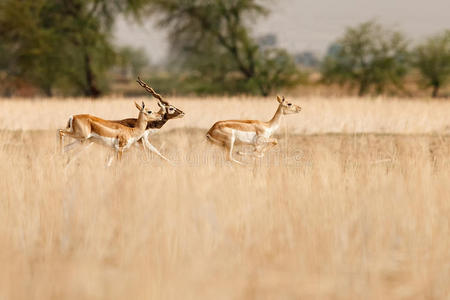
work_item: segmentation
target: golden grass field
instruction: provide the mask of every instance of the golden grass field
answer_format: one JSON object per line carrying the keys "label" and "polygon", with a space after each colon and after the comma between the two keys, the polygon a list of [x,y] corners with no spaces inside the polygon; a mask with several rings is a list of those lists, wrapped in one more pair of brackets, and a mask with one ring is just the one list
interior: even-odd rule
{"label": "golden grass field", "polygon": [[277,134],[279,145],[262,160],[246,159],[247,166],[240,166],[226,162],[220,148],[205,142],[204,134],[216,120],[232,118],[270,119],[276,108],[276,101],[251,98],[170,99],[172,103],[186,112],[185,118],[171,121],[152,139],[153,144],[176,162],[174,167],[136,148],[125,153],[123,160],[109,168],[105,168],[106,152],[101,146],[93,147],[65,168],[66,158],[56,153],[56,129],[64,127],[70,114],[89,113],[106,118],[136,117],[137,112],[131,99],[105,99],[94,101],[70,99],[0,100],[0,299],[347,299],[450,299],[450,102],[422,100],[374,99],[327,99],[310,97],[292,100],[304,108],[299,115],[288,116]]}

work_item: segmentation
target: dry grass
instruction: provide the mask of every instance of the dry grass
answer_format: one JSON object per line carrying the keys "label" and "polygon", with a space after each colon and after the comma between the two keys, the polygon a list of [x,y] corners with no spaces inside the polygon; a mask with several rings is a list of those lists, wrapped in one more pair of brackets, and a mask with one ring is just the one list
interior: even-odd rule
{"label": "dry grass", "polygon": [[[291,116],[286,125],[295,132],[318,133],[310,135],[291,134],[286,137],[281,129],[279,147],[263,160],[241,167],[224,162],[222,152],[204,141],[205,128],[213,121],[225,117],[269,117],[275,107],[271,101],[256,105],[256,100],[221,102],[217,99],[206,105],[207,116],[199,111],[205,100],[174,99],[175,103],[187,112],[185,119],[174,121],[153,139],[154,143],[178,163],[174,168],[137,150],[128,152],[124,161],[109,168],[104,167],[106,153],[101,147],[93,148],[65,170],[63,157],[55,155],[55,128],[63,126],[69,113],[90,112],[107,117],[116,118],[136,114],[129,102],[36,101],[0,102],[0,184],[0,299],[448,299],[450,295],[450,137],[446,135],[450,105],[442,102],[378,101],[302,99],[304,110],[300,116]],[[325,132],[371,132],[379,133],[349,134],[321,134]],[[30,131],[40,115],[45,117],[35,131]],[[393,135],[388,133],[418,133],[413,135]]]}
{"label": "dry grass", "polygon": [[[324,133],[344,133],[365,132],[415,134],[431,133],[450,134],[450,101],[421,99],[410,100],[377,98],[363,100],[355,98],[330,99],[312,97],[298,99],[287,97],[304,108],[300,117],[288,117],[287,124],[291,132],[303,134]],[[147,104],[157,109],[156,102],[148,98],[136,99],[107,99],[91,101],[68,99],[63,101],[59,99],[53,100],[37,99],[33,101],[21,99],[7,100],[0,100],[0,128],[9,129],[28,130],[33,129],[52,130],[65,126],[69,115],[83,113],[90,113],[108,119],[124,118],[137,115],[137,111],[133,104],[133,100],[145,100]],[[207,129],[217,120],[234,118],[269,119],[275,111],[277,104],[275,100],[271,99],[237,97],[228,99],[220,98],[174,98],[169,101],[187,113],[185,118],[166,124],[164,130],[179,128],[198,128]]]}

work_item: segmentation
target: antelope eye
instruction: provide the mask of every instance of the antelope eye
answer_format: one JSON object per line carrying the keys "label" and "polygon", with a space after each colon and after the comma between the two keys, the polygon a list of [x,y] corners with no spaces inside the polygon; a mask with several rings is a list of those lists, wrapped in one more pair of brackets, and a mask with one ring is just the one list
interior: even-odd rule
{"label": "antelope eye", "polygon": [[169,111],[173,111],[174,109],[173,108],[169,108]]}
{"label": "antelope eye", "polygon": [[288,103],[288,106],[292,106],[292,103]]}

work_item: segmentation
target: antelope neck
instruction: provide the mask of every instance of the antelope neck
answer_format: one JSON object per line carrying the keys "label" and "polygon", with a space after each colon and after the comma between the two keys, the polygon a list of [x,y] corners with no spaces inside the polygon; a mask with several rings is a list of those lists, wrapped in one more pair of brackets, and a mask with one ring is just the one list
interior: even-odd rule
{"label": "antelope neck", "polygon": [[162,119],[160,120],[152,121],[147,123],[146,129],[150,129],[154,128],[158,129],[162,127],[169,119],[168,119],[166,114],[164,114]]}
{"label": "antelope neck", "polygon": [[138,118],[136,122],[135,128],[141,130],[145,130],[147,123],[145,119],[144,113],[140,112]]}
{"label": "antelope neck", "polygon": [[283,114],[282,113],[282,105],[280,104],[273,117],[268,123],[270,128],[275,130],[276,129],[280,126],[281,119]]}

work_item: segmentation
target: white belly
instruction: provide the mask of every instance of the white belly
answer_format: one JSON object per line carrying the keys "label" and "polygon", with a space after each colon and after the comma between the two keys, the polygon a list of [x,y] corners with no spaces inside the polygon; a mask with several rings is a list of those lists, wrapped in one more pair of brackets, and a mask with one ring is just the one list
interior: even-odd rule
{"label": "white belly", "polygon": [[[87,138],[89,138],[95,142],[103,145],[117,149],[119,148],[119,143],[117,138],[113,137],[107,137],[101,136],[95,133],[91,133],[89,137]],[[124,150],[129,148],[132,145],[138,140],[142,137],[140,136],[138,137],[131,137],[123,148],[124,148]]]}
{"label": "white belly", "polygon": [[110,147],[115,147],[118,145],[118,141],[117,138],[111,137],[106,137],[99,135],[95,133],[91,133],[88,138],[92,139],[93,141],[104,145]]}
{"label": "white belly", "polygon": [[251,144],[255,142],[256,134],[255,132],[251,132],[235,130],[234,133],[236,141],[242,142],[243,143],[247,143]]}

